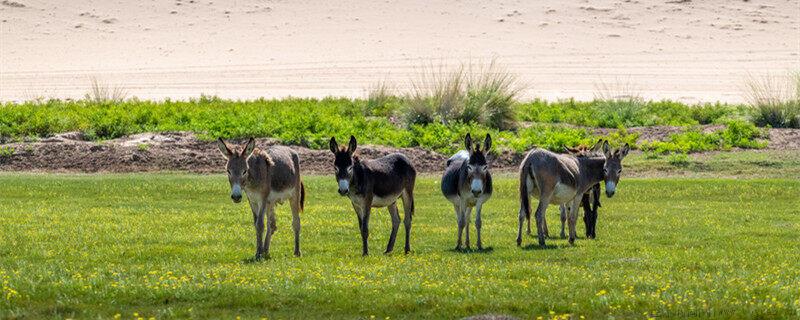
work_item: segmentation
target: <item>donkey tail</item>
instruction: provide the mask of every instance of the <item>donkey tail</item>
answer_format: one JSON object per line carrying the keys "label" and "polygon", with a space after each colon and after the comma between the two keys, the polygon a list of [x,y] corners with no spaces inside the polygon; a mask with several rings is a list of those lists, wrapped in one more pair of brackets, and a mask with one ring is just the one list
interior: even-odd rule
{"label": "donkey tail", "polygon": [[304,209],[304,205],[306,193],[305,190],[304,184],[301,180],[300,197],[300,208],[302,212]]}
{"label": "donkey tail", "polygon": [[524,160],[520,170],[520,177],[519,188],[521,205],[521,209],[525,211],[526,219],[528,219],[529,221],[531,212],[528,186],[526,181],[529,176],[532,178],[534,177],[530,174],[530,169],[528,165],[525,164]]}

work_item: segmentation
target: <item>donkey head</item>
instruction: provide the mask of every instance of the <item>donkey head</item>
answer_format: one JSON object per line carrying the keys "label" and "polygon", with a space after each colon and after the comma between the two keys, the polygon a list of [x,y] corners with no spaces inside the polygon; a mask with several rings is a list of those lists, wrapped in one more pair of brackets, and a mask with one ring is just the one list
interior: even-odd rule
{"label": "donkey head", "polygon": [[253,138],[250,138],[246,145],[239,147],[234,146],[232,151],[230,146],[220,138],[217,142],[220,151],[227,160],[226,166],[228,178],[231,188],[231,198],[234,203],[240,203],[242,196],[242,185],[247,178],[248,170],[247,158],[252,154],[255,146],[255,142]]}
{"label": "donkey head", "polygon": [[605,190],[607,197],[611,197],[614,195],[616,186],[618,184],[622,170],[622,166],[621,161],[628,153],[630,149],[629,145],[627,143],[621,148],[614,150],[611,149],[607,141],[605,141],[603,145],[603,150],[606,160],[604,166],[604,179],[606,187]]}
{"label": "donkey head", "polygon": [[486,154],[491,147],[491,138],[489,134],[486,135],[484,143],[484,147],[482,150],[480,143],[476,143],[473,149],[473,143],[470,134],[468,133],[465,138],[465,144],[466,148],[469,153],[469,159],[467,163],[467,178],[470,183],[470,189],[474,196],[477,197],[483,192],[486,179],[489,173],[488,163],[486,159]]}
{"label": "donkey head", "polygon": [[332,137],[329,144],[330,150],[335,156],[334,162],[335,176],[338,182],[338,193],[343,196],[348,194],[350,190],[350,184],[353,178],[354,166],[357,160],[353,155],[357,147],[357,142],[355,137],[351,135],[348,147],[339,147],[334,137]]}

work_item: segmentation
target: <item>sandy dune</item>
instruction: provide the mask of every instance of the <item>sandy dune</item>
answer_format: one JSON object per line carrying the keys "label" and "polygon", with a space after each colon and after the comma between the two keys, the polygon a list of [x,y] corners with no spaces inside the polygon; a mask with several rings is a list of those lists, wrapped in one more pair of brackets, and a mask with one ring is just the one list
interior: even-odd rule
{"label": "sandy dune", "polygon": [[32,99],[40,97],[77,98],[87,92],[93,77],[106,84],[123,87],[129,95],[149,99],[179,99],[207,94],[230,98],[343,95],[362,96],[366,87],[385,79],[403,89],[423,65],[497,60],[516,73],[527,86],[527,97],[590,99],[601,83],[616,91],[629,90],[649,98],[667,98],[685,101],[742,101],[741,85],[748,74],[786,75],[790,70],[800,70],[800,0],[749,1],[640,1],[632,0],[590,1],[510,1],[496,2],[453,0],[431,1],[249,1],[195,0],[111,1],[3,0],[0,4],[0,101]]}

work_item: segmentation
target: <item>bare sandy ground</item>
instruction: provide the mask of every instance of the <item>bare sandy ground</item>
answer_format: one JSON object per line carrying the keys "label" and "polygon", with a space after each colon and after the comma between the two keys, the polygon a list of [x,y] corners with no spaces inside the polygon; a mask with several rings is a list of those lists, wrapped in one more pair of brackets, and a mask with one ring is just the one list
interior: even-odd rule
{"label": "bare sandy ground", "polygon": [[615,93],[637,93],[652,99],[670,98],[687,102],[706,101],[738,102],[743,99],[741,87],[747,75],[784,75],[800,68],[800,0],[747,1],[687,0],[658,1],[628,0],[574,1],[360,1],[176,0],[120,1],[2,0],[0,12],[0,101],[46,98],[79,98],[88,91],[93,77],[106,85],[123,87],[129,95],[147,99],[182,99],[206,94],[229,98],[301,96],[363,96],[366,87],[385,79],[403,90],[422,66],[497,59],[525,82],[527,97],[591,99],[602,85]]}
{"label": "bare sandy ground", "polygon": [[[40,140],[8,142],[0,141],[0,145],[13,151],[10,155],[0,156],[0,172],[32,171],[39,172],[139,172],[162,171],[184,171],[204,173],[220,173],[225,164],[213,141],[200,140],[190,132],[143,133],[100,142],[87,140],[80,132],[68,132]],[[412,162],[420,173],[441,173],[449,155],[437,153],[419,148],[399,148],[365,145],[358,148],[359,155],[366,159],[372,159],[396,152],[403,152]],[[769,129],[768,148],[762,152],[775,152],[797,155],[800,148],[800,129],[774,129]],[[329,175],[333,156],[328,150],[315,150],[300,146],[289,146],[300,154],[302,171]],[[505,150],[489,156],[492,169],[501,172],[516,172],[525,154]],[[631,128],[630,131],[640,133],[639,144],[644,140],[662,140],[672,133],[683,131],[680,127],[656,127]],[[260,147],[278,144],[277,140],[269,138],[258,138],[255,143]],[[711,131],[721,128],[715,125],[703,126],[703,131]],[[607,134],[614,129],[599,129],[596,133]],[[232,141],[241,145],[246,141]]]}

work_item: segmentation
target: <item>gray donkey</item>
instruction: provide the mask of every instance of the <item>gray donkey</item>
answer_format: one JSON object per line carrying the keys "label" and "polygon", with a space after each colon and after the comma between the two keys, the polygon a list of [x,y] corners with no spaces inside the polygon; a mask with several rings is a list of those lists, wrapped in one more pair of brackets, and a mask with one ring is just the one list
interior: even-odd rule
{"label": "gray donkey", "polygon": [[[587,238],[594,238],[594,227],[596,223],[597,208],[601,206],[599,200],[600,186],[598,182],[590,190],[583,194],[581,202],[585,212],[584,217]],[[591,148],[581,145],[574,148],[564,147],[565,153],[577,157],[604,156],[602,149],[605,140],[601,139]],[[560,238],[566,238],[565,231],[565,224],[567,217],[567,211],[568,209],[566,203],[559,206],[560,211],[561,225]],[[549,239],[549,230],[546,217],[545,215],[542,222],[545,233],[545,237]],[[531,235],[531,227],[530,216],[527,216],[527,234]]]}
{"label": "gray donkey", "polygon": [[[596,184],[582,196],[581,205],[584,210],[584,218],[586,237],[589,239],[596,239],[596,227],[598,208],[601,207],[600,198],[601,187],[599,183]],[[577,157],[604,156],[602,151],[603,141],[602,139],[591,148],[584,146],[579,146],[575,148],[565,148],[565,151],[569,154],[575,155]],[[562,215],[561,219],[562,223],[562,238],[564,238],[564,223],[566,219],[566,208],[562,205]]]}
{"label": "gray donkey", "polygon": [[385,253],[389,253],[393,251],[400,222],[400,218],[396,202],[398,198],[402,198],[404,211],[405,241],[405,253],[410,253],[410,235],[414,204],[413,192],[416,176],[416,170],[409,160],[403,155],[399,153],[390,154],[380,158],[371,160],[362,160],[354,154],[357,147],[357,142],[355,137],[351,135],[348,147],[339,147],[334,137],[330,139],[330,150],[335,156],[334,162],[335,176],[338,183],[338,191],[340,195],[349,197],[358,219],[362,240],[362,252],[364,256],[368,255],[368,232],[371,208],[388,207],[392,222],[392,229]]}
{"label": "gray donkey", "polygon": [[[294,233],[294,256],[300,256],[300,214],[304,206],[305,190],[300,175],[299,158],[297,153],[289,148],[281,146],[273,146],[265,151],[255,148],[255,142],[252,137],[244,147],[231,147],[220,138],[217,143],[220,151],[227,160],[226,168],[231,188],[231,198],[234,203],[240,203],[242,196],[242,190],[246,193],[253,216],[253,221],[256,232],[256,249],[255,260],[259,260],[263,257],[269,258],[270,241],[273,233],[277,230],[275,212],[275,205],[288,200],[292,211],[292,225]],[[266,236],[264,236],[265,225],[264,220],[266,214],[269,222],[266,226]]]}
{"label": "gray donkey", "polygon": [[475,222],[477,234],[477,249],[482,250],[481,229],[482,224],[481,213],[482,205],[492,196],[492,180],[485,154],[491,148],[491,137],[487,133],[484,144],[484,149],[482,150],[479,142],[474,147],[470,134],[466,134],[465,143],[466,150],[459,151],[449,159],[441,183],[441,190],[444,196],[454,205],[458,226],[458,238],[455,250],[462,250],[462,232],[466,227],[466,248],[470,249],[469,225],[472,208],[476,207],[476,218]]}
{"label": "gray donkey", "polygon": [[603,144],[604,156],[578,157],[553,153],[547,150],[538,148],[531,150],[523,161],[520,170],[520,200],[519,223],[517,244],[521,246],[523,222],[530,214],[530,195],[538,198],[539,202],[536,212],[536,220],[539,246],[545,246],[544,215],[549,204],[567,204],[569,208],[569,243],[573,244],[576,237],[575,225],[577,218],[577,209],[583,194],[599,182],[605,181],[607,197],[613,197],[622,169],[621,161],[628,153],[630,149],[628,144],[617,150],[610,150],[607,140]]}

